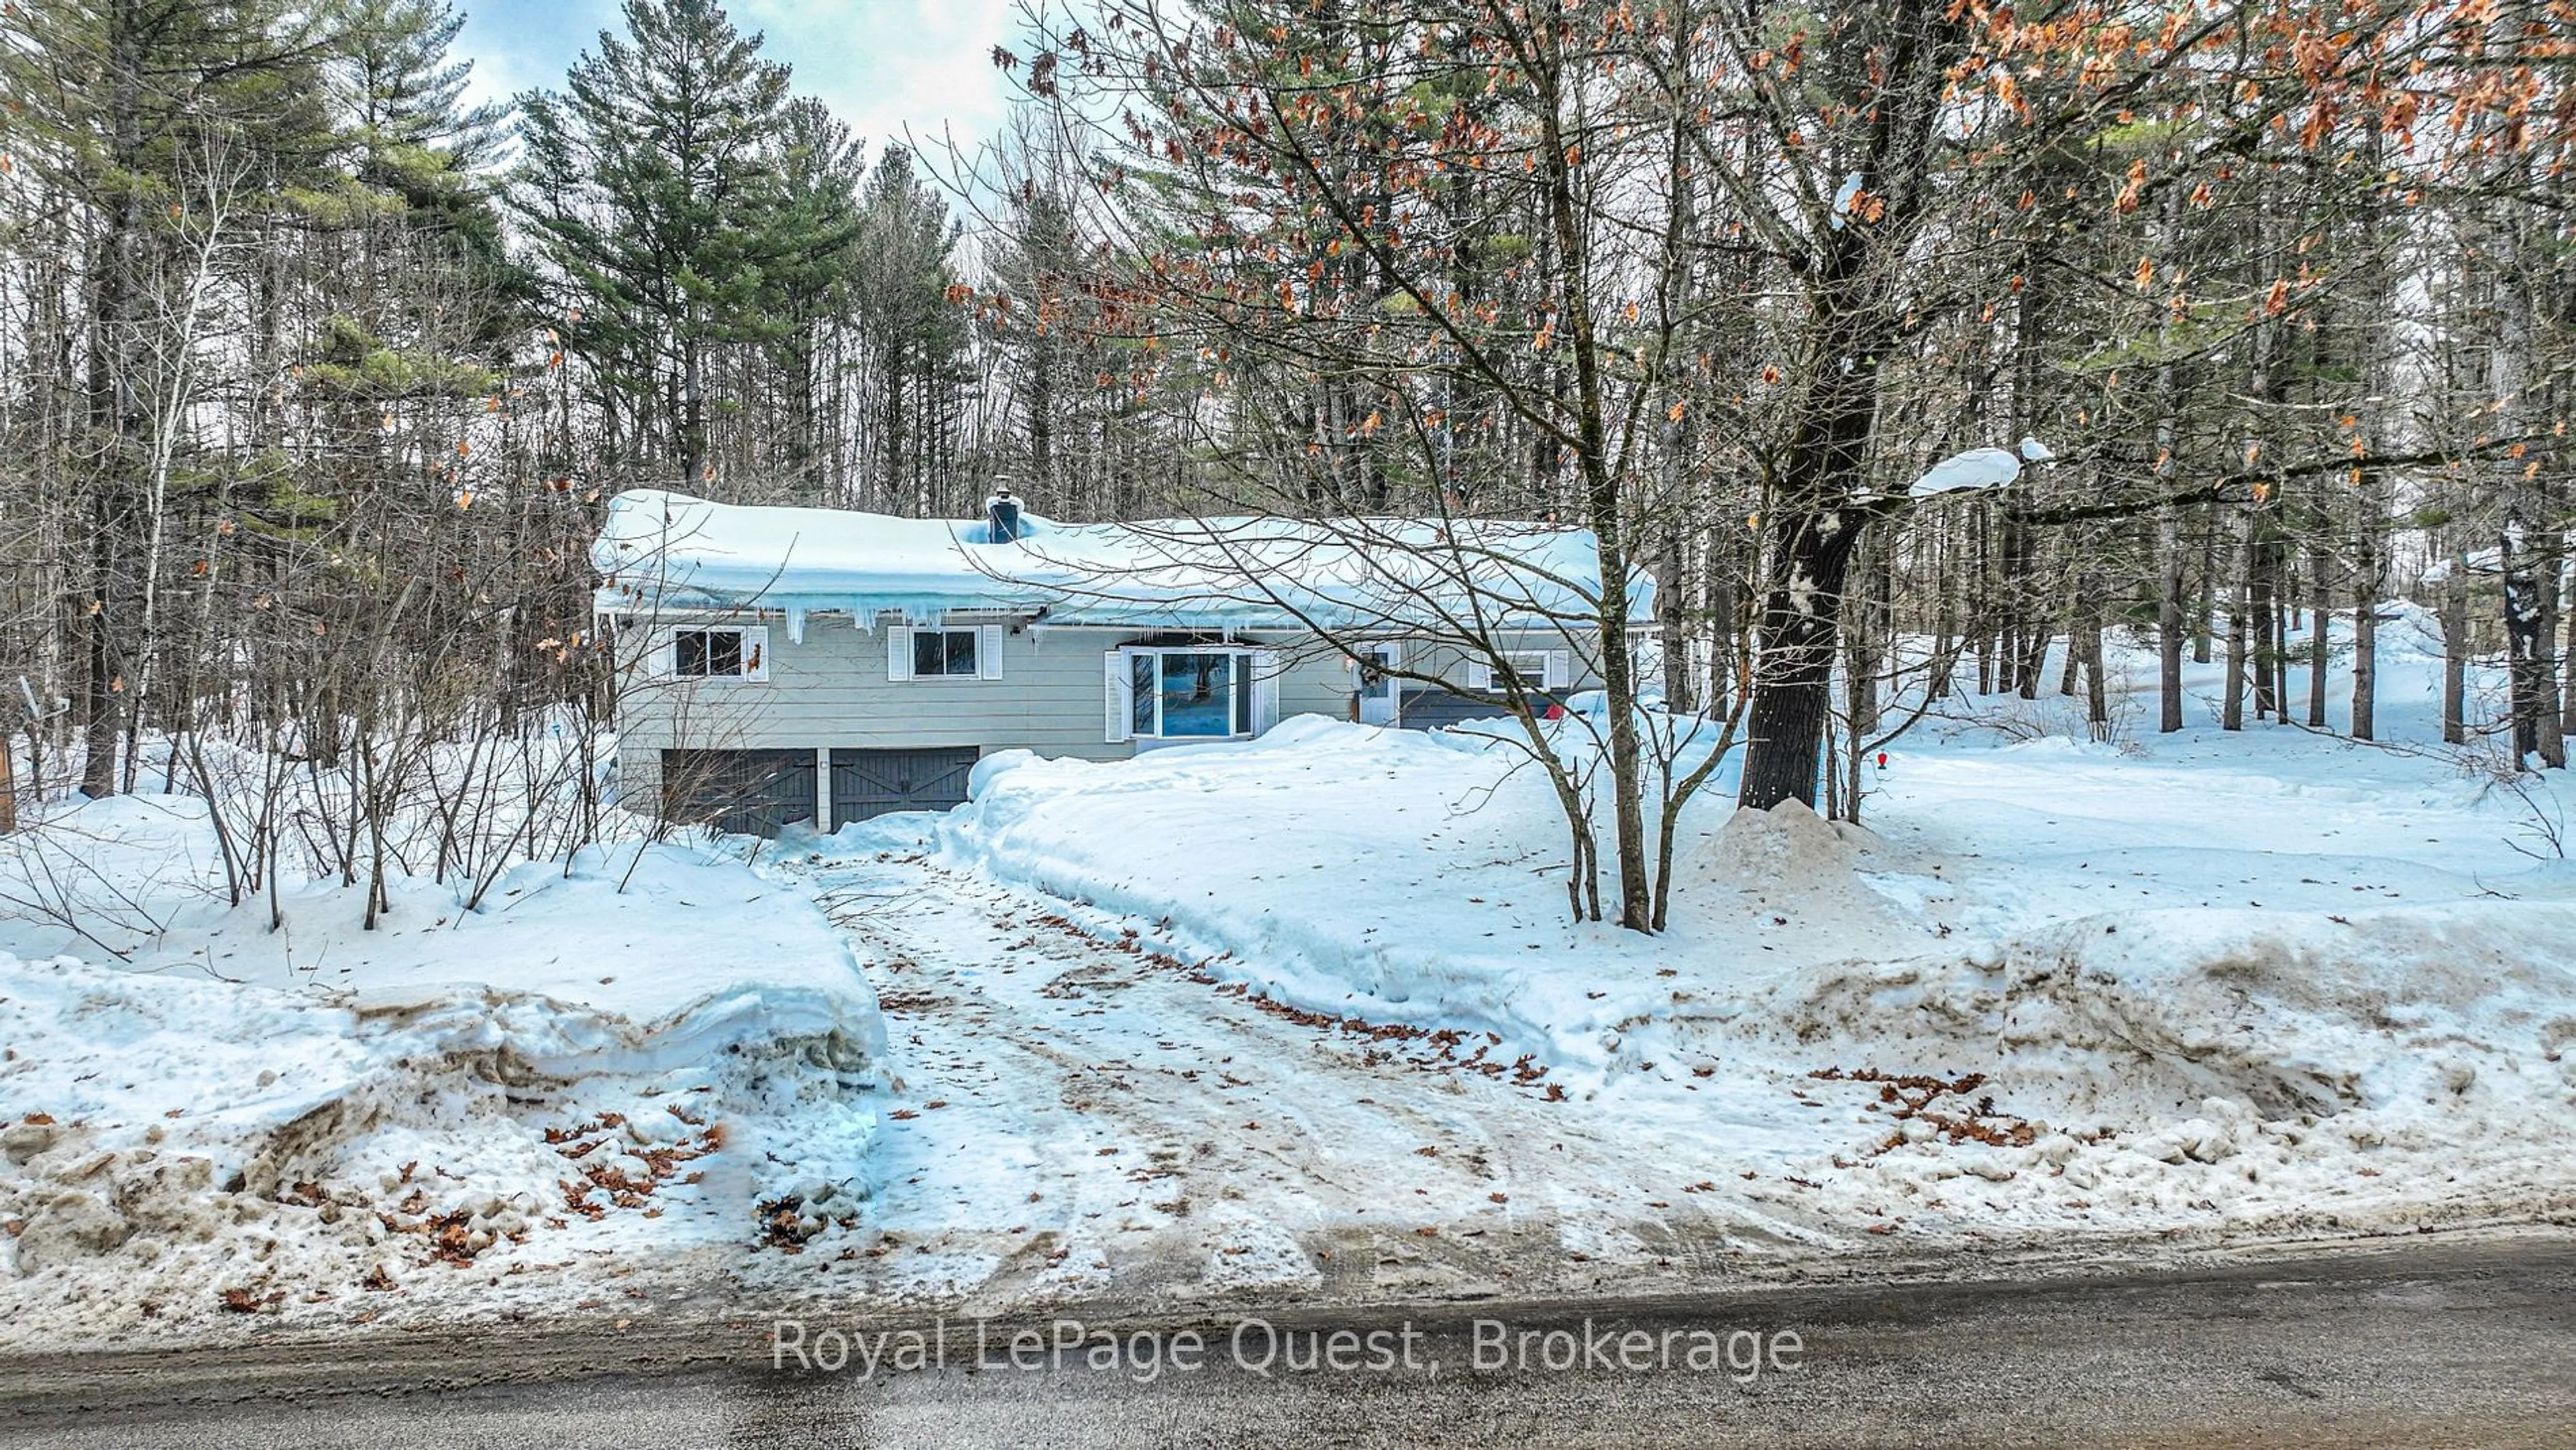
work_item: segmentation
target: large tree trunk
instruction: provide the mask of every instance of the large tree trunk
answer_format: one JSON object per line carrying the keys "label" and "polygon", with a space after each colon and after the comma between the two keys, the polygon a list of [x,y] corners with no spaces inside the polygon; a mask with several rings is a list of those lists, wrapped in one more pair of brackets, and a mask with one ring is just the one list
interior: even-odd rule
{"label": "large tree trunk", "polygon": [[2547,688],[2549,666],[2553,661],[2555,641],[2545,637],[2548,609],[2542,597],[2539,552],[2522,548],[2524,530],[2520,518],[2509,515],[2501,546],[2503,573],[2503,614],[2508,652],[2507,680],[2510,746],[2517,769],[2542,751],[2540,720],[2545,701],[2554,720],[2556,693]]}
{"label": "large tree trunk", "polygon": [[1697,642],[1692,626],[1689,585],[1694,575],[1689,562],[1688,532],[1680,527],[1668,528],[1659,564],[1655,597],[1660,649],[1662,687],[1668,707],[1677,714],[1689,714],[1695,710],[1698,696],[1693,655]]}
{"label": "large tree trunk", "polygon": [[121,0],[109,10],[107,60],[112,162],[123,175],[112,187],[101,223],[85,385],[87,411],[100,461],[92,489],[88,598],[84,603],[87,672],[83,691],[84,755],[80,791],[93,799],[115,793],[117,748],[123,721],[124,660],[118,635],[124,604],[122,569],[128,551],[121,542],[130,523],[130,469],[139,453],[143,421],[133,353],[142,190],[128,179],[142,166],[142,16],[135,0]]}
{"label": "large tree trunk", "polygon": [[2326,561],[2323,549],[2318,547],[2310,554],[2310,615],[2311,655],[2309,664],[2307,725],[2323,730],[2328,724],[2326,697],[2328,688],[2331,598],[2326,579]]}
{"label": "large tree trunk", "polygon": [[2213,624],[2217,611],[2217,594],[2221,572],[2219,568],[2219,529],[2204,509],[2200,530],[2201,566],[2190,625],[2193,640],[2192,661],[2197,664],[2210,664],[2213,659]]}
{"label": "large tree trunk", "polygon": [[1930,187],[1930,147],[1943,111],[1944,75],[1959,33],[1940,7],[1917,0],[1895,0],[1888,8],[1892,42],[1877,61],[1872,149],[1853,176],[1857,186],[1888,191],[1888,218],[1882,225],[1838,227],[1824,234],[1809,284],[1807,315],[1815,329],[1788,444],[1780,455],[1772,571],[1766,583],[1740,805],[1764,810],[1791,798],[1815,805],[1843,592],[1853,549],[1874,508],[1861,505],[1880,393],[1879,371],[1900,322],[1888,271],[1905,252],[1910,214]]}
{"label": "large tree trunk", "polygon": [[2530,705],[2537,753],[2547,767],[2563,770],[2568,762],[2561,715],[2558,669],[2558,630],[2564,567],[2562,549],[2555,531],[2543,531],[2535,557],[2536,595],[2539,618],[2533,641],[2531,668],[2533,676]]}
{"label": "large tree trunk", "polygon": [[1818,307],[1826,326],[1806,386],[1807,401],[1784,459],[1772,568],[1762,611],[1739,804],[1764,811],[1790,798],[1815,807],[1825,729],[1832,706],[1830,684],[1849,565],[1870,512],[1847,502],[1860,494],[1877,406],[1877,367],[1888,322],[1863,294],[1858,274],[1866,257],[1855,227],[1833,250]]}
{"label": "large tree trunk", "polygon": [[1791,798],[1815,807],[1822,746],[1831,705],[1830,682],[1841,603],[1851,556],[1865,517],[1857,509],[1829,509],[1797,516],[1788,526],[1779,581],[1766,595],[1747,734],[1748,751],[1738,803],[1746,808],[1767,809]]}
{"label": "large tree trunk", "polygon": [[2183,563],[2178,514],[2169,507],[2159,525],[2160,569],[2158,603],[2159,689],[2159,732],[2174,733],[2183,729],[2183,654],[2186,640],[2183,625]]}
{"label": "large tree trunk", "polygon": [[2562,740],[2576,733],[2576,607],[2576,599],[2563,594],[2559,613],[2565,630],[2565,645],[2561,658],[2560,683],[2559,729]]}
{"label": "large tree trunk", "polygon": [[2351,735],[2358,740],[2375,740],[2375,693],[2376,603],[2381,581],[2378,524],[2380,513],[2375,501],[2365,503],[2367,514],[2357,535],[2353,625],[2354,645]]}
{"label": "large tree trunk", "polygon": [[2278,613],[2274,567],[2275,551],[2268,542],[2249,545],[2246,557],[2248,599],[2247,610],[2252,630],[2252,712],[2256,721],[2285,716],[2279,694]]}
{"label": "large tree trunk", "polygon": [[2249,514],[2240,518],[2239,529],[2244,538],[2235,552],[2244,572],[2229,593],[2221,729],[2229,731],[2242,731],[2249,659],[2249,621],[2253,604],[2252,581],[2254,547],[2250,540],[2253,525]]}
{"label": "large tree trunk", "polygon": [[2446,582],[2441,615],[2444,639],[2442,738],[2448,744],[2465,744],[2467,736],[2465,722],[2466,668],[2470,653],[2468,637],[2468,602],[2465,559],[2455,550],[2450,579]]}

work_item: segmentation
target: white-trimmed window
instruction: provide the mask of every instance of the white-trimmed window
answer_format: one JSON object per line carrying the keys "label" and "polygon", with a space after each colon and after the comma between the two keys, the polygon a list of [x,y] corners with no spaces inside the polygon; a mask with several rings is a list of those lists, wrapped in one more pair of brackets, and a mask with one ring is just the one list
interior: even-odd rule
{"label": "white-trimmed window", "polygon": [[1503,652],[1498,663],[1484,666],[1485,688],[1498,693],[1507,691],[1510,683],[1504,672],[1516,679],[1524,694],[1565,689],[1571,682],[1571,652],[1563,650],[1524,650]]}
{"label": "white-trimmed window", "polygon": [[888,629],[888,678],[893,681],[956,679],[999,680],[1004,629],[999,625],[916,627],[895,626]]}
{"label": "white-trimmed window", "polygon": [[673,631],[670,648],[670,675],[684,679],[765,681],[769,678],[767,657],[768,629],[764,626],[690,626]]}
{"label": "white-trimmed window", "polygon": [[1250,738],[1267,728],[1275,714],[1275,661],[1268,651],[1221,645],[1199,646],[1132,646],[1109,652],[1105,658],[1109,740],[1216,740]]}

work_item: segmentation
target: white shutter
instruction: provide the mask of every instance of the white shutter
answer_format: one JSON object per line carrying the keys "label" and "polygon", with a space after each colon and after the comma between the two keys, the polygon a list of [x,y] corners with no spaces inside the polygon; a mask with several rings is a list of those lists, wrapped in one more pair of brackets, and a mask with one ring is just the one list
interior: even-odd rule
{"label": "white shutter", "polygon": [[1477,690],[1499,693],[1499,682],[1496,666],[1489,661],[1469,662],[1467,673],[1471,686]]}
{"label": "white shutter", "polygon": [[769,629],[765,626],[753,626],[742,629],[743,680],[755,682],[766,682],[769,678]]}
{"label": "white shutter", "polygon": [[912,679],[912,630],[907,626],[893,625],[886,629],[888,653],[888,679],[894,683]]}
{"label": "white shutter", "polygon": [[677,677],[676,650],[677,630],[656,626],[645,635],[646,644],[640,663],[644,677],[653,680],[669,680]]}
{"label": "white shutter", "polygon": [[1113,743],[1131,740],[1133,714],[1131,654],[1112,649],[1104,654],[1106,709],[1106,740]]}
{"label": "white shutter", "polygon": [[1571,651],[1564,649],[1553,649],[1546,652],[1545,675],[1545,687],[1550,690],[1564,690],[1571,686],[1573,677]]}
{"label": "white shutter", "polygon": [[1001,655],[1003,646],[1004,630],[1001,625],[986,625],[981,627],[978,649],[979,678],[986,680],[997,680],[1001,678]]}
{"label": "white shutter", "polygon": [[1252,684],[1252,734],[1257,735],[1265,733],[1277,722],[1279,659],[1277,652],[1264,650],[1248,656],[1253,671]]}

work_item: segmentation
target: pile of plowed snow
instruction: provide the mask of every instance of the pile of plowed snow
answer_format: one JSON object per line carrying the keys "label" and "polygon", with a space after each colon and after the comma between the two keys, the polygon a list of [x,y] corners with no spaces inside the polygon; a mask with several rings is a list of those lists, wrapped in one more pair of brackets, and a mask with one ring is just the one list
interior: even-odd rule
{"label": "pile of plowed snow", "polygon": [[2250,909],[2133,913],[2043,929],[1960,954],[1813,966],[1726,1020],[1673,1023],[1675,1051],[1791,1057],[1877,1101],[1886,1135],[1862,1150],[1874,1176],[1917,1202],[1937,1199],[1966,1168],[1995,1183],[2019,1178],[2014,1217],[2069,1206],[2105,1221],[2246,1218],[2321,1228],[2370,1226],[2398,1208],[2482,1216],[2556,1213],[2576,1205],[2567,1152],[2576,1111],[2576,905],[2504,902],[2381,909],[2304,920]]}
{"label": "pile of plowed snow", "polygon": [[[325,974],[264,972],[265,913],[222,914],[153,944],[131,967],[0,955],[0,1291],[10,1343],[135,1333],[235,1312],[326,1324],[459,1295],[494,1310],[543,1299],[604,1254],[795,1241],[861,1209],[885,1044],[874,998],[843,940],[809,903],[731,862],[673,846],[528,870],[469,912],[444,888],[406,882],[380,931],[354,930],[359,893],[313,890],[288,897],[297,953],[319,960]],[[275,986],[211,976],[207,963],[268,976]]]}

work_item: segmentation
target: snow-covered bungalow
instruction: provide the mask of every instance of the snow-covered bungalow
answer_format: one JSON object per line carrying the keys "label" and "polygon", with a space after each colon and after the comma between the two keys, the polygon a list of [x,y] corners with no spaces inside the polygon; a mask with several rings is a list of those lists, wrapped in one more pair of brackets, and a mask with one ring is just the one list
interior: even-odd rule
{"label": "snow-covered bungalow", "polygon": [[[1170,743],[1250,739],[1300,712],[1393,725],[1426,725],[1493,713],[1497,669],[1554,698],[1593,683],[1597,553],[1590,533],[1531,523],[1237,519],[1055,525],[998,494],[981,521],[910,519],[836,510],[718,505],[677,493],[635,490],[614,498],[594,550],[600,619],[622,662],[618,763],[627,800],[660,799],[672,814],[765,833],[801,820],[825,829],[894,810],[946,808],[964,801],[974,761],[1001,748],[1107,759]],[[1631,615],[1651,620],[1651,590],[1642,575],[1631,584]],[[1434,675],[1451,689],[1386,674],[1388,666]]]}

